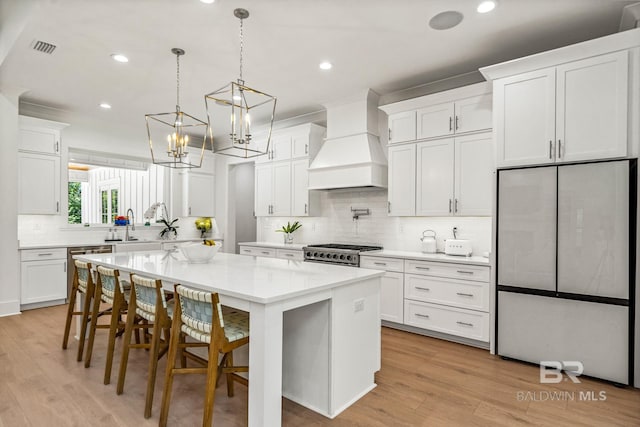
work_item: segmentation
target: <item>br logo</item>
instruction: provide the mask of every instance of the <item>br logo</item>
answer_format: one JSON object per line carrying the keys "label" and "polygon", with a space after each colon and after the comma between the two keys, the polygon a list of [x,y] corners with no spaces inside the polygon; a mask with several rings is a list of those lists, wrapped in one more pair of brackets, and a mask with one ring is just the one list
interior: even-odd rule
{"label": "br logo", "polygon": [[569,379],[574,383],[578,383],[582,382],[577,378],[585,371],[582,362],[576,361],[540,361],[540,383],[559,383],[567,379],[563,377],[563,371],[567,378]]}

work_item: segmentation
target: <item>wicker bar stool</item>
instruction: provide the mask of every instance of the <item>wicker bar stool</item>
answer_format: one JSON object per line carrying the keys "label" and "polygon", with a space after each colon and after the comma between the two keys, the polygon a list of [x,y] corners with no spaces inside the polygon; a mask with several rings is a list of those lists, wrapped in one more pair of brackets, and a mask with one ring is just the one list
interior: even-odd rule
{"label": "wicker bar stool", "polygon": [[[167,351],[170,338],[171,318],[173,310],[173,301],[168,302],[162,288],[162,282],[158,280],[137,275],[131,274],[131,283],[133,290],[130,294],[127,319],[125,327],[123,350],[119,371],[117,390],[118,395],[123,392],[130,348],[143,348],[149,350],[149,363],[145,407],[144,415],[146,419],[151,416],[154,390],[158,361]],[[145,329],[145,343],[130,343],[133,330]],[[150,343],[146,332],[149,328],[151,332]],[[160,339],[163,333],[165,339]],[[141,317],[142,321],[138,321]]]}
{"label": "wicker bar stool", "polygon": [[[110,383],[114,349],[115,345],[115,338],[124,333],[126,323],[122,320],[122,316],[127,314],[128,302],[130,295],[130,283],[119,281],[119,271],[102,266],[97,266],[97,282],[95,288],[94,299],[91,317],[91,325],[89,335],[87,353],[85,357],[85,368],[90,366],[96,332],[96,329],[109,329],[107,354],[105,366],[104,381],[105,385]],[[110,324],[98,325],[97,321],[100,313],[100,307],[102,303],[110,304],[110,309],[101,312],[111,315]],[[136,342],[139,343],[139,335],[136,335]]]}
{"label": "wicker bar stool", "polygon": [[[248,366],[233,366],[233,350],[249,343],[249,313],[221,306],[218,294],[195,290],[176,284],[174,296],[176,300],[165,380],[159,424],[162,427],[167,425],[167,421],[172,390],[173,376],[177,374],[207,374],[204,404],[203,426],[211,426],[212,422],[216,386],[221,375],[226,373],[227,381],[227,395],[232,398],[234,391],[234,380],[248,386],[248,381],[236,372],[248,372]],[[208,361],[186,351],[190,347],[208,347]],[[185,357],[204,363],[207,367],[195,368],[186,368]],[[180,369],[175,367],[178,357],[182,361]],[[191,337],[197,342],[186,342],[185,336]],[[218,365],[218,354],[224,355]]]}
{"label": "wicker bar stool", "polygon": [[[82,361],[87,326],[90,320],[89,315],[89,311],[94,293],[95,287],[93,276],[91,271],[92,267],[90,263],[74,260],[75,269],[71,293],[69,301],[62,345],[62,349],[67,349],[71,323],[73,316],[80,316],[80,332],[77,356],[77,361]],[[78,293],[84,294],[84,305],[82,311],[74,311],[75,306]]]}

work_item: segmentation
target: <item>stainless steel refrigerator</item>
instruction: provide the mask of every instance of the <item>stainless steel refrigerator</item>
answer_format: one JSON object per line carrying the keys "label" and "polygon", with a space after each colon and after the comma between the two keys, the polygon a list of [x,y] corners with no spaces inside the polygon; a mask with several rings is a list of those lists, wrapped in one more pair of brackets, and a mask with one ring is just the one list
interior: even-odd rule
{"label": "stainless steel refrigerator", "polygon": [[635,277],[636,195],[636,159],[587,163],[498,170],[497,265],[497,353],[502,356],[539,364],[543,361],[580,361],[584,367],[584,374],[622,384],[633,384],[633,329]]}

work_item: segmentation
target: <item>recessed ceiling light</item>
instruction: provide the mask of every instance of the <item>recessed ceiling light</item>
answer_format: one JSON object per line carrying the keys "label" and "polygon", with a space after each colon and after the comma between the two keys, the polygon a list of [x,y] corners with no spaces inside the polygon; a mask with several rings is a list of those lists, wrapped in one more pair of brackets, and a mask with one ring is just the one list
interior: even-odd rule
{"label": "recessed ceiling light", "polygon": [[207,4],[211,4],[215,2],[215,0],[199,0],[203,3]]}
{"label": "recessed ceiling light", "polygon": [[479,4],[477,8],[477,12],[480,13],[486,13],[491,11],[496,7],[496,3],[495,1],[487,0],[489,1],[484,1]]}
{"label": "recessed ceiling light", "polygon": [[462,13],[455,11],[446,11],[438,14],[431,18],[429,22],[429,26],[434,29],[439,30],[444,30],[452,28],[459,24],[463,19]]}
{"label": "recessed ceiling light", "polygon": [[319,64],[319,68],[323,70],[328,70],[332,68],[332,63],[326,61]]}
{"label": "recessed ceiling light", "polygon": [[111,109],[111,105],[107,103],[101,103],[100,106],[101,108],[106,109]]}
{"label": "recessed ceiling light", "polygon": [[114,60],[118,62],[125,63],[129,61],[127,57],[121,54],[112,54],[111,56]]}

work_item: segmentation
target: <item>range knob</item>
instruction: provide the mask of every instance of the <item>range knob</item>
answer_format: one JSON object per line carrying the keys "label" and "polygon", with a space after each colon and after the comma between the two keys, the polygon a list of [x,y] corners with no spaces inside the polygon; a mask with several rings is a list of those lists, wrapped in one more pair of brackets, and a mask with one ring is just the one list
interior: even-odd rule
{"label": "range knob", "polygon": [[314,252],[313,255],[315,257],[319,256],[318,255],[318,252]]}
{"label": "range knob", "polygon": [[340,257],[341,260],[344,260],[345,259],[345,255],[343,254],[341,254]]}
{"label": "range knob", "polygon": [[347,261],[351,261],[352,260],[352,256],[351,255],[347,255],[346,257]]}
{"label": "range knob", "polygon": [[320,253],[319,256],[320,258],[324,258],[325,256],[325,254],[324,253]]}

